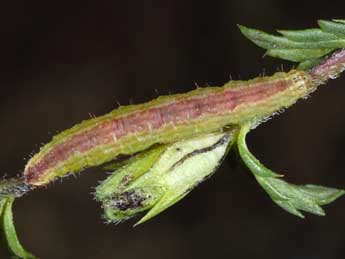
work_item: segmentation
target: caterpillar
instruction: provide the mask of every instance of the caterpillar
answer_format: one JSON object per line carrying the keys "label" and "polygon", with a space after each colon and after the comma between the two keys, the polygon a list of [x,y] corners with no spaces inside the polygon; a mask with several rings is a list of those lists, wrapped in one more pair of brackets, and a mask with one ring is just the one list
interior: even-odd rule
{"label": "caterpillar", "polygon": [[220,131],[227,126],[238,125],[250,120],[259,120],[270,115],[283,108],[290,106],[298,99],[307,95],[315,89],[315,85],[310,74],[306,72],[294,70],[288,73],[277,73],[270,77],[265,77],[243,82],[231,82],[222,87],[216,87],[200,88],[185,94],[159,97],[155,100],[144,104],[122,107],[98,118],[87,120],[58,135],[49,143],[42,147],[41,151],[30,160],[25,168],[24,175],[26,183],[36,186],[45,185],[57,177],[77,172],[87,167],[99,165],[109,161],[120,155],[130,155],[146,149],[157,143],[170,143],[199,134]]}

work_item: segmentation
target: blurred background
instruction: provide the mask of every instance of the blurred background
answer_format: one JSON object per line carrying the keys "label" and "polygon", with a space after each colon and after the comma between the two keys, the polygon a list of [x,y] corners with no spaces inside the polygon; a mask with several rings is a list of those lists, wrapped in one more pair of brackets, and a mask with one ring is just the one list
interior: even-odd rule
{"label": "blurred background", "polygon": [[[345,18],[345,3],[333,1],[322,3],[315,1],[238,0],[190,1],[186,0],[144,1],[24,1],[18,0],[1,3],[0,20],[0,132],[1,138],[0,161],[1,175],[11,176],[21,172],[27,160],[57,133],[93,115],[101,115],[120,105],[143,102],[164,94],[185,92],[194,89],[196,85],[222,85],[230,79],[250,79],[262,73],[271,74],[282,68],[288,71],[293,65],[263,56],[263,51],[244,38],[235,25],[242,24],[272,32],[276,29],[294,29],[315,27],[317,19]],[[14,214],[18,232],[23,245],[42,259],[81,258],[122,258],[166,258],[239,258],[322,259],[345,258],[345,197],[326,207],[327,217],[307,216],[305,220],[294,217],[273,204],[244,166],[233,158],[228,158],[213,177],[201,185],[183,200],[154,219],[133,229],[134,220],[118,225],[105,225],[101,217],[102,211],[91,194],[98,181],[106,177],[96,169],[90,169],[76,177],[70,177],[33,192],[16,202]],[[248,144],[255,155],[269,167],[286,175],[286,179],[294,183],[310,183],[345,188],[344,146],[345,142],[345,76],[322,87],[306,101],[301,101],[281,115],[260,126],[248,136]],[[0,258],[8,258],[1,247]]]}

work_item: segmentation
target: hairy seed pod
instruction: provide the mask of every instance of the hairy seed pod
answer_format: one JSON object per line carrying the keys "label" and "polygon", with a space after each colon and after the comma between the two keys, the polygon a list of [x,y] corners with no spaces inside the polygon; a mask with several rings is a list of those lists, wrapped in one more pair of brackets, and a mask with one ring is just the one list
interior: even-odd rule
{"label": "hairy seed pod", "polygon": [[111,175],[99,186],[97,187],[95,195],[97,200],[101,201],[105,212],[105,218],[112,222],[120,222],[138,214],[140,212],[150,210],[137,224],[141,223],[153,217],[178,201],[190,192],[197,185],[211,175],[215,171],[222,161],[233,140],[233,132],[226,133],[210,134],[178,142],[169,146],[162,146],[154,148],[130,160],[127,164]]}

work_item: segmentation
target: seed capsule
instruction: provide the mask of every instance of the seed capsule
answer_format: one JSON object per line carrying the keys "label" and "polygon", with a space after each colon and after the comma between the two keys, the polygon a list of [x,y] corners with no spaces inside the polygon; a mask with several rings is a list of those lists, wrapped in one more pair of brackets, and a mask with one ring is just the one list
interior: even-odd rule
{"label": "seed capsule", "polygon": [[220,133],[203,135],[199,137],[178,142],[171,145],[158,146],[129,160],[127,164],[111,175],[96,189],[96,199],[102,202],[106,219],[112,222],[119,222],[134,216],[140,212],[150,210],[137,224],[139,224],[155,216],[184,197],[196,186],[212,174],[220,164],[232,143],[233,132],[226,133]]}

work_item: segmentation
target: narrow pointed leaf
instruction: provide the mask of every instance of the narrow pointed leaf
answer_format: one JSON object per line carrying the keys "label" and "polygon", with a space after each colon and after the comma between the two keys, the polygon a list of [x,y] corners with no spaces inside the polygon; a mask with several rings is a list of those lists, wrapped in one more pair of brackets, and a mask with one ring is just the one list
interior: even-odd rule
{"label": "narrow pointed leaf", "polygon": [[317,199],[320,205],[325,205],[330,203],[334,201],[343,195],[344,195],[345,191],[334,188],[325,187],[321,186],[313,185],[306,185],[300,187],[300,191],[306,193],[307,193],[307,195],[311,196],[315,199]]}
{"label": "narrow pointed leaf", "polygon": [[288,39],[293,41],[300,42],[317,41],[317,42],[321,41],[325,41],[338,40],[339,38],[335,35],[331,33],[326,32],[320,29],[306,29],[302,30],[278,30],[278,32]]}
{"label": "narrow pointed leaf", "polygon": [[345,24],[337,22],[332,21],[320,20],[319,19],[318,23],[321,29],[324,31],[331,33],[340,37],[343,38],[345,37]]}
{"label": "narrow pointed leaf", "polygon": [[271,49],[266,52],[267,55],[278,58],[291,61],[294,62],[302,62],[321,57],[332,51],[334,49]]}
{"label": "narrow pointed leaf", "polygon": [[262,48],[266,49],[285,48],[295,48],[297,43],[293,42],[286,38],[279,36],[275,36],[267,33],[260,30],[254,29],[249,28],[242,25],[238,25],[239,28],[244,35],[249,39],[255,43]]}
{"label": "narrow pointed leaf", "polygon": [[333,19],[332,21],[345,24],[345,20],[341,19]]}

